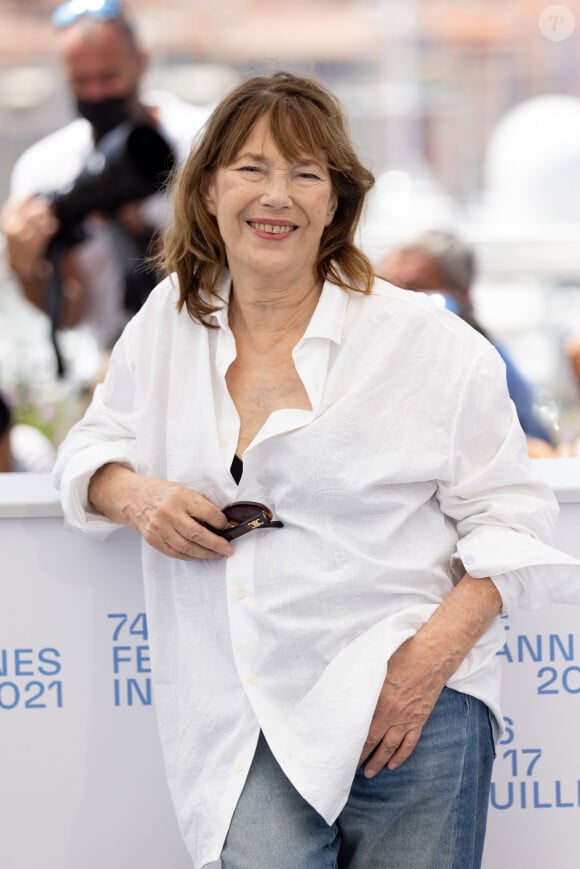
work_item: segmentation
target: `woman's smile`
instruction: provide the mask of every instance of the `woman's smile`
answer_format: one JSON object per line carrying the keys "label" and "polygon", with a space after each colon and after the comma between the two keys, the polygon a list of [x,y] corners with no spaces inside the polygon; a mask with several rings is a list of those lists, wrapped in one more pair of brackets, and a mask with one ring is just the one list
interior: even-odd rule
{"label": "woman's smile", "polygon": [[288,237],[298,228],[295,224],[291,224],[280,221],[248,220],[247,223],[260,237],[264,237],[270,240],[280,241]]}

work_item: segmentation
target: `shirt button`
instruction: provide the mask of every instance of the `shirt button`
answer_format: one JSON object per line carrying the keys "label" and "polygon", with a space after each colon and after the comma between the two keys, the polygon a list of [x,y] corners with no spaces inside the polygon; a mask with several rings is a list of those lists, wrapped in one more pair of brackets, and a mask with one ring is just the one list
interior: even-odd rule
{"label": "shirt button", "polygon": [[223,359],[221,356],[216,359],[216,363],[218,367],[222,367],[223,363]]}
{"label": "shirt button", "polygon": [[252,685],[256,685],[258,681],[257,676],[253,673],[252,673],[248,675],[246,680],[248,684]]}
{"label": "shirt button", "polygon": [[242,586],[237,586],[233,591],[233,596],[238,599],[242,599],[246,597],[246,589]]}
{"label": "shirt button", "polygon": [[245,768],[244,764],[241,763],[237,763],[234,767],[234,772],[239,774],[240,773],[244,772]]}

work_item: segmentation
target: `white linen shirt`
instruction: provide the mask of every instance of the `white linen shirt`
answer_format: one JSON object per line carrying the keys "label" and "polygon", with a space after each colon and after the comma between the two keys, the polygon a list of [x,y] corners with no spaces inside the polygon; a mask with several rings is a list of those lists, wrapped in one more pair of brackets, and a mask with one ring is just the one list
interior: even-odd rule
{"label": "white linen shirt", "polygon": [[[457,317],[439,309],[423,296],[376,281],[372,295],[350,293],[327,282],[307,330],[292,354],[313,408],[274,411],[243,455],[244,471],[238,488],[229,471],[238,440],[239,419],[224,377],[237,352],[227,316],[228,280],[221,287],[226,306],[213,317],[217,329],[204,328],[176,309],[177,292],[170,277],[158,287],[128,326],[114,350],[108,373],[84,419],[73,428],[61,448],[56,468],[68,525],[102,536],[117,527],[87,506],[87,486],[92,473],[106,462],[119,460],[137,471],[189,485],[220,507],[240,499],[265,502],[284,523],[284,528],[260,530],[239,539],[231,558],[186,562],[171,559],[143,543],[143,562],[157,715],[170,788],[184,837],[196,868],[218,859],[261,729],[280,765],[299,792],[331,824],[346,801],[391,653],[426,621],[466,569],[475,577],[493,576],[505,605],[540,606],[546,598],[579,602],[578,562],[546,544],[558,511],[553,494],[533,478],[525,441],[506,388],[503,364],[493,347]],[[503,644],[503,631],[497,619],[447,684],[482,699],[491,709],[500,732],[498,648]]]}

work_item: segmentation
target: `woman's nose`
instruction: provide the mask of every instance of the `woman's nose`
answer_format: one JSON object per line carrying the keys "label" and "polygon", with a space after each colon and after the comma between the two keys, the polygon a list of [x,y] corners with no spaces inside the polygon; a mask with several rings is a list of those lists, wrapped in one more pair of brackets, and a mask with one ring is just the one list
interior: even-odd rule
{"label": "woman's nose", "polygon": [[286,207],[292,203],[291,188],[291,179],[289,171],[277,170],[273,170],[267,173],[265,186],[261,198],[262,204],[269,205],[277,208]]}

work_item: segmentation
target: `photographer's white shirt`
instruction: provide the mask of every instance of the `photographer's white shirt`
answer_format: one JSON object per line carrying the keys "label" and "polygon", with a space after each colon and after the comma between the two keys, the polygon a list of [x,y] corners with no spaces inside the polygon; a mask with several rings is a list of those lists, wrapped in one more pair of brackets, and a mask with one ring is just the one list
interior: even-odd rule
{"label": "photographer's white shirt", "polygon": [[[239,488],[229,472],[238,437],[239,419],[224,377],[237,351],[225,308],[214,316],[215,330],[201,326],[176,309],[177,292],[169,279],[159,286],[127,327],[112,356],[109,372],[87,413],[63,443],[56,466],[67,524],[97,536],[107,536],[116,527],[87,506],[87,486],[92,473],[106,462],[119,461],[143,473],[183,483],[221,506],[238,499],[267,503],[285,527],[255,531],[235,542],[235,555],[223,560],[185,562],[170,559],[143,543],[143,560],[156,707],[169,784],[183,834],[196,868],[217,860],[261,730],[284,772],[307,801],[331,824],[344,806],[391,653],[421,627],[463,573],[495,579],[506,609],[516,604],[537,607],[549,599],[580,602],[579,563],[547,544],[558,510],[552,493],[534,479],[524,437],[506,388],[503,364],[493,347],[458,318],[436,307],[426,298],[377,281],[372,295],[349,293],[327,282],[306,333],[293,350],[296,366],[313,408],[274,411],[244,454],[244,469]],[[483,700],[492,710],[497,733],[501,731],[498,649],[504,642],[499,618],[472,650],[448,684]],[[221,290],[227,302],[228,281]]]}

